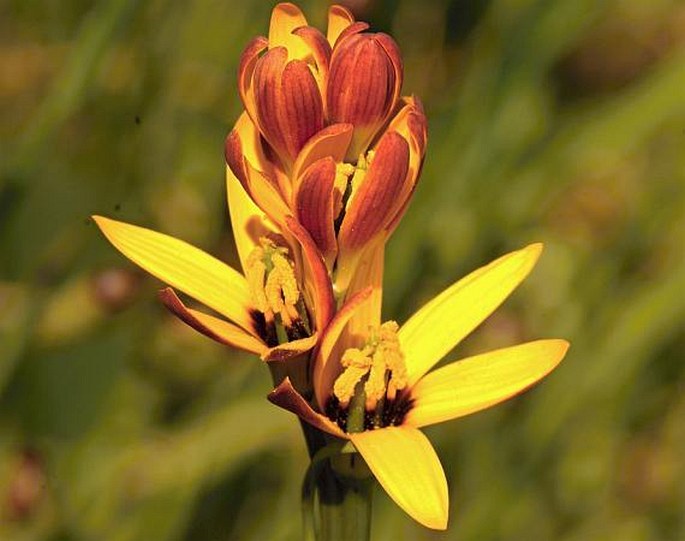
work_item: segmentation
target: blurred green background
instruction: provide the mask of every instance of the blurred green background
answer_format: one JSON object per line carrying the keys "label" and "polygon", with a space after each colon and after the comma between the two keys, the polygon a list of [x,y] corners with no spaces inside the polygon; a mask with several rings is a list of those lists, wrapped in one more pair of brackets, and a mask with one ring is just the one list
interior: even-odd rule
{"label": "blurred green background", "polygon": [[[379,489],[375,499],[373,539],[626,541],[685,539],[685,4],[678,0],[360,0],[348,3],[360,18],[395,36],[405,56],[405,92],[422,96],[429,116],[430,140],[424,173],[411,208],[388,248],[384,315],[401,320],[452,281],[502,253],[540,239],[547,244],[541,263],[515,295],[448,359],[539,337],[566,337],[574,344],[564,364],[535,389],[501,407],[427,430],[443,462],[451,488],[450,530],[436,534],[412,523]],[[271,4],[260,0],[36,1],[5,0],[0,6],[0,535],[2,541],[298,540],[300,536],[299,485],[308,460],[296,420],[263,400],[270,383],[268,370],[255,359],[215,345],[173,319],[155,301],[158,282],[140,273],[105,242],[87,216],[96,212],[171,233],[237,264],[225,207],[223,140],[241,110],[234,79],[240,52],[251,36],[266,33]],[[323,27],[327,2],[301,2],[312,23]]]}

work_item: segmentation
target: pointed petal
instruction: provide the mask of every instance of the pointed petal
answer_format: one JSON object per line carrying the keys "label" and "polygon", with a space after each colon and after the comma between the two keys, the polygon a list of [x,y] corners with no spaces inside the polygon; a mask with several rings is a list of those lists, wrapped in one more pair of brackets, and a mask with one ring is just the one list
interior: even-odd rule
{"label": "pointed petal", "polygon": [[306,266],[305,273],[305,292],[310,299],[316,311],[315,318],[317,331],[323,331],[331,320],[335,309],[335,302],[331,283],[325,263],[320,253],[307,231],[292,217],[286,217],[286,228],[295,238],[301,246],[304,262]]}
{"label": "pointed petal", "polygon": [[298,7],[291,3],[284,2],[276,5],[272,12],[268,37],[269,47],[285,47],[288,51],[290,58],[302,58],[306,57],[308,50],[305,44],[299,39],[293,35],[293,31],[298,28],[308,24],[306,18]]}
{"label": "pointed petal", "polygon": [[307,168],[297,186],[294,201],[294,210],[299,223],[307,230],[327,263],[327,267],[331,268],[337,252],[337,243],[334,225],[334,208],[333,191],[336,174],[336,165],[332,158],[328,157],[317,161]]}
{"label": "pointed petal", "polygon": [[278,345],[262,352],[261,359],[267,362],[282,362],[311,350],[316,345],[318,338],[318,334],[315,333],[308,337]]}
{"label": "pointed petal", "polygon": [[144,228],[98,216],[92,217],[110,242],[129,259],[154,276],[218,312],[250,332],[254,334],[254,323],[251,313],[253,308],[247,282],[241,274],[222,262],[199,249],[172,237]]}
{"label": "pointed petal", "polygon": [[335,315],[323,333],[319,347],[315,357],[313,373],[313,384],[316,397],[322,410],[332,390],[334,381],[342,370],[342,366],[332,358],[332,354],[345,327],[351,318],[371,296],[373,289],[369,287],[358,292],[348,300]]}
{"label": "pointed petal", "polygon": [[334,46],[340,34],[349,26],[355,22],[354,17],[350,11],[344,7],[339,5],[333,5],[329,8],[328,15],[327,39],[331,47]]}
{"label": "pointed petal", "polygon": [[413,385],[448,352],[490,315],[513,291],[530,272],[537,261],[542,250],[542,244],[537,243],[520,250],[510,253],[473,272],[451,286],[421,308],[399,329],[398,336],[404,352],[408,375],[408,385]]}
{"label": "pointed petal", "polygon": [[347,435],[334,423],[326,417],[314,411],[304,398],[296,391],[287,377],[266,397],[270,402],[297,415],[302,419],[318,429],[340,438],[347,439]]}
{"label": "pointed petal", "polygon": [[328,126],[314,135],[305,145],[300,152],[294,164],[292,177],[297,183],[301,175],[308,167],[316,161],[326,157],[330,157],[337,163],[342,162],[346,154],[352,138],[353,128],[352,124],[346,124],[342,123]]}
{"label": "pointed petal", "polygon": [[448,518],[448,491],[446,477],[435,451],[425,435],[417,429],[405,425],[349,434],[350,439],[366,461],[373,474],[391,498],[406,512],[413,518],[426,527],[441,530],[446,529]]}
{"label": "pointed petal", "polygon": [[526,343],[467,358],[450,364],[426,375],[410,390],[414,403],[404,422],[413,426],[420,427],[452,419],[482,410],[517,395],[530,387],[553,370],[563,358],[569,346],[565,340],[550,339]]}
{"label": "pointed petal", "polygon": [[266,349],[265,345],[257,338],[251,335],[241,328],[225,321],[204,313],[186,307],[175,293],[172,288],[164,288],[159,293],[160,300],[177,317],[200,333],[224,345],[232,346],[259,355]]}
{"label": "pointed petal", "polygon": [[409,146],[406,140],[396,132],[385,133],[379,143],[372,162],[361,184],[353,193],[347,206],[347,210],[340,229],[339,238],[340,250],[351,251],[361,248],[387,225],[392,218],[389,214],[402,190],[409,164]]}

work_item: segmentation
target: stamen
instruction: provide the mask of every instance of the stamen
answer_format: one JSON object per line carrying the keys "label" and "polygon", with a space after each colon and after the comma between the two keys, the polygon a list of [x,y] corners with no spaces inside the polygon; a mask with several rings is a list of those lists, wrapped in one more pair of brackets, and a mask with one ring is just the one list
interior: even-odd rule
{"label": "stamen", "polygon": [[[294,266],[288,255],[288,249],[277,245],[270,239],[264,237],[259,239],[260,246],[256,247],[250,254],[247,261],[246,276],[254,303],[258,310],[264,313],[267,323],[281,323],[287,329],[301,321],[298,305],[301,297],[294,270]],[[286,338],[287,333],[281,333]]]}
{"label": "stamen", "polygon": [[336,166],[336,174],[334,182],[333,199],[333,213],[337,218],[342,210],[344,201],[344,197],[347,191],[350,176],[355,172],[355,168],[352,164],[346,163],[338,163]]}
{"label": "stamen", "polygon": [[396,322],[390,321],[372,330],[363,349],[351,348],[344,352],[340,363],[345,369],[334,383],[333,394],[340,408],[347,408],[352,398],[361,392],[364,396],[364,404],[367,412],[373,412],[374,425],[383,426],[383,410],[387,401],[391,402],[395,400],[398,391],[404,389],[407,384],[407,373],[397,334],[399,328]]}
{"label": "stamen", "polygon": [[368,355],[368,351],[355,348],[350,348],[345,351],[341,360],[341,364],[345,369],[342,374],[338,377],[334,383],[334,393],[340,402],[341,406],[346,407],[354,394],[357,383],[360,382],[370,369],[372,361]]}
{"label": "stamen", "polygon": [[248,255],[246,276],[254,304],[259,311],[266,314],[269,308],[264,289],[264,282],[267,272],[267,268],[264,262],[264,249],[257,247]]}

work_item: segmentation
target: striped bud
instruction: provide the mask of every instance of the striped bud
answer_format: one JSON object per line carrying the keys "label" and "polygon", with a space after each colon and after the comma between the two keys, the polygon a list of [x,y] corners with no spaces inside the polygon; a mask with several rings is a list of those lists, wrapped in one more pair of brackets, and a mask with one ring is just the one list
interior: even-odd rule
{"label": "striped bud", "polygon": [[348,158],[353,160],[366,149],[378,131],[386,121],[397,103],[402,83],[402,65],[398,47],[392,38],[383,33],[359,33],[366,25],[351,25],[338,39],[332,52],[326,95],[326,106],[329,122],[354,124],[355,130],[353,141],[348,152]]}

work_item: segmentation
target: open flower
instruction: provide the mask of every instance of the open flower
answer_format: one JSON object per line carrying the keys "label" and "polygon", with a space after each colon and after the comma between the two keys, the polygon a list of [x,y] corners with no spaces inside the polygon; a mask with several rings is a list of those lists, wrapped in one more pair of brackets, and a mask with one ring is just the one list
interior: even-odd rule
{"label": "open flower", "polygon": [[569,343],[558,339],[534,341],[467,358],[430,371],[437,362],[496,309],[531,271],[541,252],[542,245],[534,244],[504,256],[466,276],[444,291],[420,309],[402,326],[389,322],[369,328],[364,335],[346,332],[346,325],[357,312],[362,311],[371,292],[362,290],[337,313],[324,335],[319,348],[314,381],[316,403],[314,408],[297,393],[286,378],[268,397],[272,402],[291,411],[318,428],[336,437],[350,440],[391,498],[412,517],[426,526],[437,529],[446,529],[448,516],[448,493],[445,475],[433,447],[419,428],[465,415],[490,407],[527,389],[551,371],[565,355]]}
{"label": "open flower", "polygon": [[282,2],[273,9],[268,38],[257,37],[244,50],[239,69],[239,87],[245,110],[226,140],[227,175],[239,181],[248,195],[276,226],[282,228],[287,216],[294,216],[310,235],[324,258],[339,297],[348,290],[359,261],[378,238],[387,239],[405,210],[417,182],[426,148],[426,119],[420,101],[414,97],[401,98],[402,64],[397,44],[386,34],[365,32],[369,25],[355,21],[349,11],[339,5],[330,7],[327,37],[309,25],[300,10],[292,4]]}
{"label": "open flower", "polygon": [[[292,219],[290,234],[298,242],[289,242],[262,223],[255,227],[261,234],[253,243],[248,236],[237,234],[236,239],[243,259],[244,275],[198,248],[178,239],[144,228],[95,215],[94,220],[108,240],[124,255],[145,270],[171,286],[160,291],[160,299],[170,311],[199,332],[223,344],[232,346],[260,355],[265,361],[281,361],[311,350],[332,316],[334,308],[332,292],[324,264],[308,234]],[[223,316],[226,320],[185,306],[172,288],[176,288]],[[249,207],[238,206],[239,211],[232,216],[235,220],[252,218]],[[303,265],[294,265],[301,258],[307,272],[302,271]],[[237,231],[245,231],[247,226],[243,225]]]}

